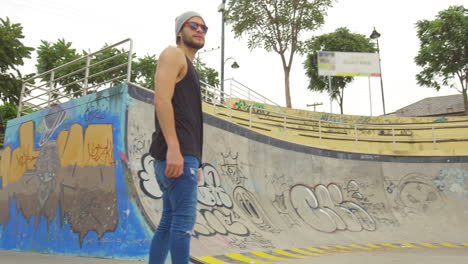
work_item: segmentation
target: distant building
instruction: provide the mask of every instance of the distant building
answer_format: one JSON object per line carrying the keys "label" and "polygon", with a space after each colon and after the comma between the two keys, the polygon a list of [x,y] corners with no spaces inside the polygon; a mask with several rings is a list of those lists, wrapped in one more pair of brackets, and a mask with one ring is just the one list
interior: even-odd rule
{"label": "distant building", "polygon": [[429,97],[421,100],[415,103],[409,105],[398,110],[393,113],[387,115],[387,116],[410,117],[421,117],[444,116],[460,116],[464,115],[464,105],[463,94],[456,94],[454,95],[433,97]]}

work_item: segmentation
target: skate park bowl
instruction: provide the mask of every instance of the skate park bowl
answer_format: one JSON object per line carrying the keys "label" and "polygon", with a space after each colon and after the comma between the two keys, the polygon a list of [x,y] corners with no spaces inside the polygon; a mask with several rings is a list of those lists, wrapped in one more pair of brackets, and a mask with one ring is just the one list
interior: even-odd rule
{"label": "skate park bowl", "polygon": [[[468,219],[468,117],[428,118],[403,118],[348,116],[286,109],[259,99],[224,93],[205,85],[203,89],[204,142],[202,176],[198,186],[197,222],[192,233],[191,258],[192,263],[292,263],[343,252],[401,250],[412,248],[440,249],[444,248],[467,249]],[[37,111],[8,121],[0,164],[0,249],[125,259],[147,259],[153,233],[159,222],[162,206],[161,193],[155,180],[153,166],[154,159],[148,153],[154,126],[153,91],[126,81],[118,85],[63,102],[45,105]]]}

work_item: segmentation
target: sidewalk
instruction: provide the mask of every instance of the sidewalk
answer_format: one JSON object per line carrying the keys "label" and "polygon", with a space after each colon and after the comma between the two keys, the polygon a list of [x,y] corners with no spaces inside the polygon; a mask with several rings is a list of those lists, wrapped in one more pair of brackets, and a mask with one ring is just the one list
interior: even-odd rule
{"label": "sidewalk", "polygon": [[38,264],[61,264],[65,263],[70,264],[143,264],[147,263],[147,260],[127,260],[107,259],[103,258],[81,257],[77,256],[55,255],[28,252],[10,251],[0,250],[0,264],[29,264],[33,263]]}

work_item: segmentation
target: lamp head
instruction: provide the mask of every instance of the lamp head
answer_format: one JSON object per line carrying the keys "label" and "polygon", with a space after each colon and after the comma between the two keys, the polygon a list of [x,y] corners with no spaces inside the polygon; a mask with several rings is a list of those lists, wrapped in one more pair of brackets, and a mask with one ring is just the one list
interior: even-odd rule
{"label": "lamp head", "polygon": [[382,35],[376,31],[375,26],[374,29],[370,36],[371,39],[376,39],[380,37]]}
{"label": "lamp head", "polygon": [[231,68],[236,69],[238,69],[240,67],[238,63],[235,61],[231,66]]}

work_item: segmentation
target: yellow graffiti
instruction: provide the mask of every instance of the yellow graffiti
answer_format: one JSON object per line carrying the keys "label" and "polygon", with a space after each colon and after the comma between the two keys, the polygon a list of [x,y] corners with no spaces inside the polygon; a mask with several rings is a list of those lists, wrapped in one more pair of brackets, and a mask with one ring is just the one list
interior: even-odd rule
{"label": "yellow graffiti", "polygon": [[114,165],[114,154],[112,130],[112,124],[97,124],[89,125],[83,137],[83,128],[78,124],[74,124],[70,129],[70,131],[61,131],[57,138],[57,142],[61,167],[62,166],[75,165],[75,164],[81,167],[104,165]]}
{"label": "yellow graffiti", "polygon": [[7,176],[9,175],[11,159],[11,150],[10,145],[3,150],[0,165],[0,177],[2,177],[3,185],[6,185],[7,183]]}
{"label": "yellow graffiti", "polygon": [[19,180],[22,175],[28,170],[33,170],[40,151],[34,151],[34,123],[31,121],[21,125],[19,129],[19,134],[20,146],[11,152],[11,148],[7,147],[2,154],[2,159],[1,163],[0,176],[2,177],[4,186],[15,182]]}
{"label": "yellow graffiti", "polygon": [[87,129],[84,142],[84,162],[83,166],[114,165],[114,157],[113,153],[114,151],[113,144],[112,129],[112,125],[108,124],[99,124],[97,125],[90,125]]}
{"label": "yellow graffiti", "polygon": [[[106,165],[106,166],[115,164],[112,130],[112,124],[97,124],[89,125],[84,133],[82,126],[78,124],[73,124],[69,131],[64,130],[59,133],[56,140],[59,154],[60,164],[63,167],[71,165],[76,165],[80,167]],[[19,131],[20,146],[13,151],[9,145],[3,151],[0,163],[0,177],[2,177],[2,185],[4,187],[19,180],[24,173],[28,170],[34,170],[40,151],[34,150],[34,123],[31,121],[21,125]]]}
{"label": "yellow graffiti", "polygon": [[71,126],[70,131],[61,131],[57,138],[57,144],[59,153],[60,163],[62,167],[73,165],[83,166],[83,129],[80,124],[75,124]]}

